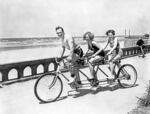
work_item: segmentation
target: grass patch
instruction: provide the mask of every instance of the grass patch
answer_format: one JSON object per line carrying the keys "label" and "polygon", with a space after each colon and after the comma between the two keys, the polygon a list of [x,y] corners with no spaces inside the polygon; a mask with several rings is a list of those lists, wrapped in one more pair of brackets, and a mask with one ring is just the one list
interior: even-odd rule
{"label": "grass patch", "polygon": [[146,91],[142,97],[137,97],[138,101],[137,102],[138,106],[130,112],[127,113],[130,114],[150,114],[150,82],[149,80],[149,85],[146,86]]}

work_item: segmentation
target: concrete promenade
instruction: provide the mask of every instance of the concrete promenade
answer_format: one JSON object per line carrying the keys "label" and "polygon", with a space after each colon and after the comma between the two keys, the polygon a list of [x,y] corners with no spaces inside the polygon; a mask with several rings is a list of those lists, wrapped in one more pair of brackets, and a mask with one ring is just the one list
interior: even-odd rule
{"label": "concrete promenade", "polygon": [[[110,88],[105,86],[98,90],[97,94],[93,94],[90,90],[86,89],[83,89],[81,93],[79,94],[77,98],[73,98],[72,96],[65,97],[64,99],[51,103],[41,104],[35,97],[33,88],[36,80],[32,80],[28,81],[15,83],[10,85],[7,85],[2,88],[0,88],[0,114],[126,114],[130,111],[137,106],[137,98],[135,97],[141,97],[145,93],[146,87],[149,82],[150,78],[150,54],[147,54],[145,58],[139,57],[138,56],[124,59],[122,60],[122,64],[127,63],[131,64],[136,68],[138,75],[137,85],[134,87],[126,89],[120,88],[118,88],[114,90],[110,90]],[[62,96],[61,94],[62,97],[67,95],[67,91],[71,89],[70,88],[63,79],[64,85],[64,90]],[[86,68],[82,70],[88,74],[89,74],[89,70],[90,69]],[[99,71],[98,75],[101,79],[103,76]],[[109,70],[105,67],[107,66],[102,66],[104,70]],[[67,72],[66,74],[69,76]]]}

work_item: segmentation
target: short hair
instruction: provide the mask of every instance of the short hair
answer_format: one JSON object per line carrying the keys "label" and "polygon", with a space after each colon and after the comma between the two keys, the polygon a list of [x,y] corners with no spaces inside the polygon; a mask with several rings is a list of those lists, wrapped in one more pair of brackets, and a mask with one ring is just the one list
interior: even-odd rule
{"label": "short hair", "polygon": [[63,27],[59,26],[58,26],[54,29],[57,31],[59,29],[63,30],[61,31],[64,32],[64,31]]}
{"label": "short hair", "polygon": [[90,40],[93,40],[94,38],[94,34],[90,32],[86,32],[83,36],[84,41],[85,40],[87,35],[88,35]]}
{"label": "short hair", "polygon": [[113,33],[111,34],[115,35],[115,31],[112,29],[106,31],[106,35],[108,35],[109,33]]}

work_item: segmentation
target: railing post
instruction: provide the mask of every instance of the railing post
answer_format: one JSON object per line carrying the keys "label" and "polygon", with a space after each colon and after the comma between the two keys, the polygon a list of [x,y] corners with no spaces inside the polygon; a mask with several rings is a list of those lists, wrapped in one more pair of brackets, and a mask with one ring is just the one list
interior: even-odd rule
{"label": "railing post", "polygon": [[48,65],[50,64],[46,63],[44,65],[43,63],[44,69],[44,73],[47,72],[48,72]]}
{"label": "railing post", "polygon": [[36,75],[37,73],[37,65],[32,65],[31,67],[32,71],[32,75]]}
{"label": "railing post", "polygon": [[10,80],[8,78],[8,74],[9,70],[7,69],[5,70],[3,70],[1,71],[2,75],[2,82]]}
{"label": "railing post", "polygon": [[56,71],[58,66],[56,62],[53,62],[54,66],[54,71]]}
{"label": "railing post", "polygon": [[18,73],[18,79],[22,78],[23,76],[23,72],[24,68],[22,67],[18,68],[17,67]]}

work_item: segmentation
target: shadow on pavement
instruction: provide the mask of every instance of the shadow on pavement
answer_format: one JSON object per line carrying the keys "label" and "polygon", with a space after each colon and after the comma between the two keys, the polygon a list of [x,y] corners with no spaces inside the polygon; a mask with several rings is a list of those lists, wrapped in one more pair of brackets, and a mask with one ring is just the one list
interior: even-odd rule
{"label": "shadow on pavement", "polygon": [[[129,88],[125,88],[121,87],[118,83],[114,85],[109,85],[102,87],[101,86],[92,94],[95,94],[99,92],[103,92],[109,90],[110,91],[114,91],[120,89],[129,89]],[[136,84],[132,87],[129,87],[132,88],[138,86],[138,84]]]}
{"label": "shadow on pavement", "polygon": [[[128,89],[130,88],[125,88],[121,87],[118,83],[114,85],[113,85],[99,86],[96,90],[86,89],[78,89],[78,94],[75,94],[74,97],[75,98],[83,96],[87,94],[92,94],[90,93],[95,94],[96,94],[100,92],[109,91],[114,91],[120,89]],[[138,86],[138,84],[134,85],[136,86],[132,86],[134,87]]]}
{"label": "shadow on pavement", "polygon": [[90,89],[78,89],[77,93],[78,91],[78,93],[73,95],[74,98],[80,97],[91,93],[94,91]]}
{"label": "shadow on pavement", "polygon": [[[99,87],[95,90],[90,89],[86,89],[82,88],[77,90],[78,91],[72,90],[73,93],[73,91],[76,93],[69,95],[60,97],[55,101],[51,102],[47,102],[45,103],[46,102],[41,102],[38,104],[44,104],[51,103],[63,100],[67,98],[69,96],[73,96],[73,98],[76,98],[81,97],[88,94],[96,94],[100,92],[109,91],[114,91],[120,89],[128,89],[130,88],[125,88],[121,87],[117,82],[117,84],[111,85],[101,86],[97,86]],[[138,84],[134,85],[136,86],[132,86],[134,87],[138,86]]]}
{"label": "shadow on pavement", "polygon": [[61,96],[63,97],[59,97],[56,101],[48,102],[39,102],[39,104],[44,104],[51,103],[63,100],[67,98],[69,96]]}

